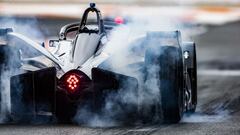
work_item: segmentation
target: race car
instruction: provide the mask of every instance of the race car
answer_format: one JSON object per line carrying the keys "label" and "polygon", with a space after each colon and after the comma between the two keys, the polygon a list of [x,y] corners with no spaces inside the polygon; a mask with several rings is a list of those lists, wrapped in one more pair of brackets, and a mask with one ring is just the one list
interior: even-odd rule
{"label": "race car", "polygon": [[[120,121],[133,121],[140,120],[144,122],[153,122],[158,116],[158,120],[167,123],[176,123],[180,121],[184,113],[194,113],[197,103],[197,81],[196,50],[194,42],[181,42],[181,31],[149,31],[143,36],[138,37],[130,43],[129,48],[125,50],[129,54],[124,66],[121,65],[123,59],[114,59],[117,53],[109,54],[104,51],[110,41],[108,34],[121,24],[114,24],[114,22],[104,22],[102,18],[100,10],[96,8],[95,4],[91,3],[84,13],[80,22],[64,25],[60,31],[58,40],[49,40],[49,46],[51,51],[42,44],[36,42],[23,35],[14,32],[9,28],[4,28],[0,29],[0,44],[1,105],[1,110],[7,117],[7,121],[22,122],[29,122],[43,116],[47,116],[57,120],[57,122],[72,122],[79,109],[83,108],[87,105],[91,113],[98,114],[102,114],[110,101],[112,104],[112,110],[107,113],[108,116]],[[88,22],[88,13],[96,13],[96,18],[95,22]],[[124,68],[132,69],[130,72],[125,72]],[[10,80],[9,88],[5,88],[9,84],[4,80]],[[4,107],[9,99],[10,106]],[[111,115],[112,112],[116,114],[116,110],[121,110],[115,115]]]}

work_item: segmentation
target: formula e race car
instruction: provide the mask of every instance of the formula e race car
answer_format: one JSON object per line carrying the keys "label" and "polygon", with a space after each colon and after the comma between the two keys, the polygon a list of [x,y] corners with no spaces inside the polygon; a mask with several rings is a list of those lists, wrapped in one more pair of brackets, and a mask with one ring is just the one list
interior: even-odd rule
{"label": "formula e race car", "polygon": [[[179,31],[174,31],[164,32],[160,31],[148,32],[143,36],[139,36],[129,43],[129,47],[125,50],[127,59],[123,59],[119,58],[119,53],[108,53],[104,51],[110,41],[108,34],[121,24],[114,24],[114,22],[105,22],[102,18],[100,11],[96,8],[94,2],[85,11],[80,22],[65,25],[61,28],[58,40],[50,40],[48,49],[44,46],[18,33],[13,32],[11,28],[4,28],[0,29],[0,68],[1,82],[0,80],[1,92],[1,114],[6,116],[7,121],[22,122],[27,122],[38,119],[41,117],[50,117],[58,122],[72,122],[76,115],[81,116],[81,109],[88,108],[87,114],[105,114],[104,117],[109,117],[116,120],[129,122],[139,120],[143,122],[155,121],[157,119],[166,123],[175,123],[180,121],[184,113],[194,113],[197,103],[197,87],[196,56],[195,43],[191,42],[181,42],[181,35]],[[88,13],[96,14],[95,22],[88,22]],[[69,35],[73,35],[74,39],[69,39]],[[85,120],[90,119],[91,115],[83,119]]]}

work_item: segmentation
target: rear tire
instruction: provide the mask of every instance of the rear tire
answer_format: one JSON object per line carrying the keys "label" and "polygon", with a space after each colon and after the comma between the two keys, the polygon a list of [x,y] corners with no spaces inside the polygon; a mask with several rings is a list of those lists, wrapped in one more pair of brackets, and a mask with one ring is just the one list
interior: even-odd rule
{"label": "rear tire", "polygon": [[13,47],[8,45],[0,45],[0,70],[1,68],[0,73],[1,73],[6,70],[16,69],[20,67],[21,66],[20,59],[20,55],[18,51]]}
{"label": "rear tire", "polygon": [[10,78],[13,73],[16,72],[21,65],[20,59],[20,55],[18,51],[13,47],[8,45],[1,45],[0,43],[0,113],[2,116],[0,117],[4,117],[4,121],[9,121],[10,119],[10,111],[7,105],[9,101],[10,95],[10,91],[8,91],[8,87],[10,89],[6,83],[10,82]]}
{"label": "rear tire", "polygon": [[[168,46],[160,46],[157,50],[149,49],[147,50],[145,55],[146,69],[153,67],[151,66],[156,66],[160,68],[154,72],[157,74],[158,83],[158,87],[160,91],[160,95],[161,107],[162,112],[160,114],[163,118],[163,122],[166,123],[176,123],[180,121],[183,113],[183,66],[181,54],[180,49],[176,47]],[[153,74],[148,71],[147,70],[147,74]]]}

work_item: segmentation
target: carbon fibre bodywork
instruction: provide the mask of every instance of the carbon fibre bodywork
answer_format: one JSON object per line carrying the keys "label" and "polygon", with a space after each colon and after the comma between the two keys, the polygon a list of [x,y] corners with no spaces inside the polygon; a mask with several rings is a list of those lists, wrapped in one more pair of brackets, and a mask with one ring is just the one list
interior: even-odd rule
{"label": "carbon fibre bodywork", "polygon": [[[109,71],[97,68],[92,68],[92,80],[89,79],[85,87],[82,87],[73,93],[60,85],[60,83],[64,83],[65,80],[57,79],[56,76],[56,70],[53,66],[52,68],[47,68],[36,71],[26,73],[14,76],[11,77],[11,98],[11,107],[11,118],[16,122],[28,122],[33,119],[44,115],[57,116],[60,122],[70,122],[72,118],[76,113],[76,109],[83,104],[87,102],[91,107],[93,112],[99,112],[105,101],[104,93],[116,93],[120,90],[128,89],[129,90],[134,90],[138,89],[138,83],[135,78],[119,74]],[[132,110],[136,111],[136,108]]]}

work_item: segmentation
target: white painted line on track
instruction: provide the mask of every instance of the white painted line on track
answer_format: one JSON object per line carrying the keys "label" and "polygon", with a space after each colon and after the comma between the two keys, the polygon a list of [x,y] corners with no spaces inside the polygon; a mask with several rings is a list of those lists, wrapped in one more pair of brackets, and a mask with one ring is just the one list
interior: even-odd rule
{"label": "white painted line on track", "polygon": [[208,69],[204,70],[199,70],[197,71],[198,75],[203,75],[218,76],[240,76],[240,70],[225,70],[211,69]]}

